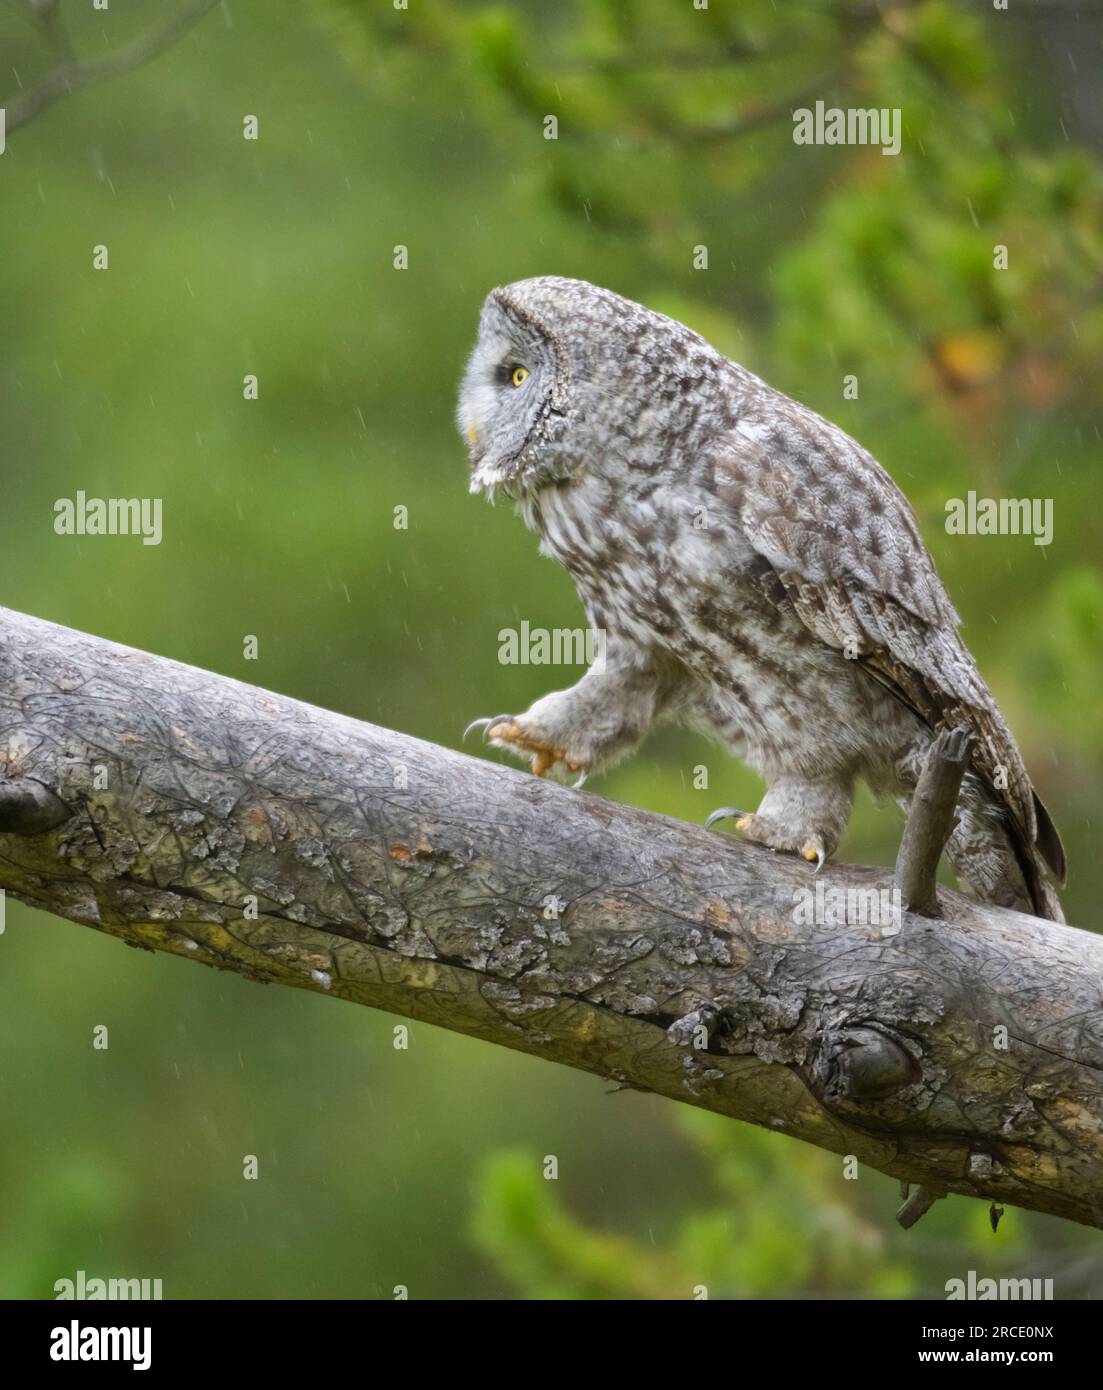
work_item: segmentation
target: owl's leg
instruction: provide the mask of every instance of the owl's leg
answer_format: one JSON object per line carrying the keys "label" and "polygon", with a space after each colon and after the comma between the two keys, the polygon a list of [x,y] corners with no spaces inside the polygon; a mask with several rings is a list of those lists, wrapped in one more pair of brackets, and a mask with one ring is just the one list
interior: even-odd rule
{"label": "owl's leg", "polygon": [[[734,826],[746,839],[774,849],[795,852],[819,867],[836,849],[844,831],[851,811],[853,792],[851,779],[841,772],[833,778],[812,780],[793,775],[779,776],[772,781],[756,813],[741,815]],[[717,812],[708,818],[710,824],[729,813]]]}
{"label": "owl's leg", "polygon": [[672,694],[678,679],[667,663],[652,659],[634,647],[615,648],[611,642],[603,667],[592,666],[575,686],[543,696],[521,715],[474,721],[484,725],[487,740],[528,762],[535,775],[549,773],[558,778],[577,778],[577,786],[589,772],[606,767],[631,751],[641,741]]}

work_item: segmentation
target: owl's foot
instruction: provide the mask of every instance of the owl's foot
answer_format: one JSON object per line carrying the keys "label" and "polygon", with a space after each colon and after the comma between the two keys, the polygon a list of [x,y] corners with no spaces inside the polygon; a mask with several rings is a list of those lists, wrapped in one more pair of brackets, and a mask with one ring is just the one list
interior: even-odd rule
{"label": "owl's foot", "polygon": [[545,740],[534,730],[528,727],[517,716],[501,715],[490,718],[473,721],[465,731],[464,738],[474,728],[483,727],[485,741],[523,758],[529,756],[531,771],[539,777],[550,772],[557,775],[580,774],[573,785],[580,788],[586,779],[588,769],[582,761],[574,757],[565,749]]}
{"label": "owl's foot", "polygon": [[735,829],[747,840],[772,849],[798,853],[805,860],[815,863],[817,873],[828,857],[823,839],[817,834],[810,835],[802,834],[795,836],[781,823],[767,816],[744,813],[734,808],[720,808],[707,818],[706,828],[723,819],[735,818]]}
{"label": "owl's foot", "polygon": [[489,728],[502,722],[512,720],[514,716],[507,714],[501,714],[496,716],[476,718],[465,728],[460,741],[465,742],[469,734],[476,729],[482,729],[485,742]]}

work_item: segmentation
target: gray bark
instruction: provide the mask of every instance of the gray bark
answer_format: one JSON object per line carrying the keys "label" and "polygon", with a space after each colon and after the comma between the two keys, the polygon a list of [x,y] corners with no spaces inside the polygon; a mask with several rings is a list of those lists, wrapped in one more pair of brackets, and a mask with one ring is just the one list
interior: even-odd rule
{"label": "gray bark", "polygon": [[925,1188],[920,1205],[953,1191],[1103,1226],[1103,938],[938,891],[938,919],[904,912],[901,928],[824,923],[802,909],[808,890],[892,889],[892,870],[828,865],[817,876],[806,862],[554,784],[221,677],[0,609],[0,887],[27,903],[123,939],[257,979],[307,988],[479,1037],[792,1135]]}

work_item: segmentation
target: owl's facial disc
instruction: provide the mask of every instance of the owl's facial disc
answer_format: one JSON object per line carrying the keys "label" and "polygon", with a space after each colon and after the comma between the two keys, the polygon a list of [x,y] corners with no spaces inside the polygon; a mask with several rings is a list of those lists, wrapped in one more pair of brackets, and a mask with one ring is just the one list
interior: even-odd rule
{"label": "owl's facial disc", "polygon": [[555,369],[554,355],[536,326],[516,318],[505,306],[491,300],[484,307],[478,339],[467,366],[460,391],[457,424],[468,446],[471,473],[470,491],[491,493],[499,488],[515,495],[536,481],[540,445],[546,439],[549,414],[554,411]]}

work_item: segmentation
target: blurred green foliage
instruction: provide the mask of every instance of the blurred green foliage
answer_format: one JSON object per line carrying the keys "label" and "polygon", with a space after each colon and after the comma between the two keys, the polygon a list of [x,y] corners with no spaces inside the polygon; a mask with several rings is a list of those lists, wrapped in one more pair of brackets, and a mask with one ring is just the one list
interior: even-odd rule
{"label": "blurred green foliage", "polygon": [[784,1183],[778,1183],[777,1137],[700,1111],[678,1112],[679,1125],[700,1148],[711,1169],[712,1203],[687,1215],[665,1248],[599,1233],[567,1215],[553,1193],[555,1187],[534,1155],[516,1152],[498,1154],[486,1162],[473,1229],[477,1240],[528,1295],[545,1298],[694,1298],[791,1296],[795,1290],[810,1296],[906,1296],[915,1292],[915,1273],[902,1255],[889,1253],[882,1228],[849,1199],[837,1159],[801,1145],[783,1161]]}
{"label": "blurred green foliage", "polygon": [[[456,382],[487,289],[530,273],[578,274],[672,314],[863,440],[907,491],[979,658],[1070,849],[1069,918],[1093,921],[1103,881],[1093,842],[1102,796],[1099,360],[1103,344],[1100,122],[1077,96],[1066,50],[1099,53],[1100,24],[942,0],[670,3],[666,0],[564,0],[564,4],[357,0],[229,0],[149,66],[62,100],[10,137],[1,161],[0,302],[5,306],[3,603],[451,745],[472,716],[517,708],[579,674],[496,662],[501,627],[578,625],[578,599],[513,516],[469,500],[452,415]],[[1059,1297],[1101,1292],[1103,1267],[1088,1232],[1010,1211],[993,1237],[981,1205],[947,1200],[906,1235],[894,1226],[895,1184],[872,1173],[845,1182],[837,1157],[641,1095],[605,1096],[596,1080],[417,1025],[408,1053],[393,1049],[390,1019],[194,971],[10,904],[0,947],[0,1294],[41,1296],[74,1271],[164,1279],[166,1296],[430,1296],[651,1297],[932,1294],[969,1269],[1055,1277]],[[669,730],[596,787],[606,795],[690,819],[755,797],[755,778],[694,737]],[[76,493],[164,498],[165,542],[55,536],[52,504]],[[791,110],[815,103],[902,108],[903,152],[793,145]],[[944,505],[968,492],[1054,498],[1055,541],[945,535]],[[58,62],[57,44],[23,3],[0,8],[0,69],[24,88]],[[164,13],[152,0],[100,12],[61,0],[75,49],[103,53]],[[894,812],[860,801],[843,855],[888,863],[900,828]],[[110,246],[111,270],[92,271],[93,245]],[[92,1026],[107,1023],[111,1049],[92,1051]],[[241,1179],[246,1153],[260,1158],[260,1182]],[[244,374],[258,374],[260,399],[242,400]],[[260,140],[242,140],[244,115],[259,116]],[[243,660],[244,635],[259,637],[260,661]],[[693,790],[692,768],[709,766],[710,790]],[[558,1157],[559,1183],[544,1181],[544,1154]],[[395,245],[409,246],[409,270],[393,269]]]}

